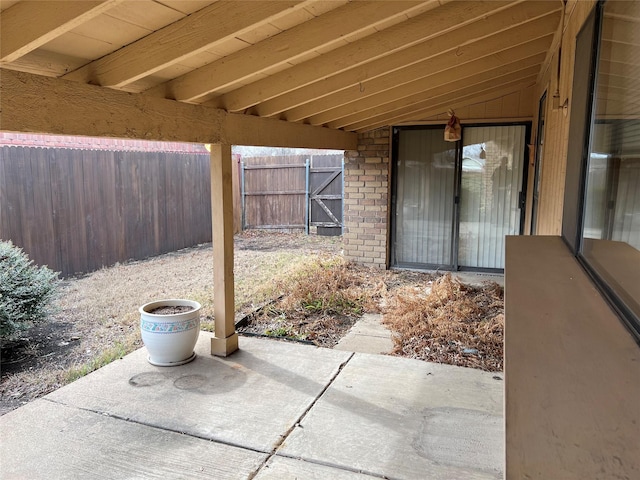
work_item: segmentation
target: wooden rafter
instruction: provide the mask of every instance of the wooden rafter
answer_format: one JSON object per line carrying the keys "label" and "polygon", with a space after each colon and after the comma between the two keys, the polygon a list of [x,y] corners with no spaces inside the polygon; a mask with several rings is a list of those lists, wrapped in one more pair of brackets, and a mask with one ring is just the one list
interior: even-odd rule
{"label": "wooden rafter", "polygon": [[426,89],[422,92],[386,102],[379,102],[377,105],[329,123],[330,128],[344,127],[373,118],[388,115],[392,116],[394,111],[402,108],[415,106],[435,101],[444,96],[454,99],[461,91],[473,93],[473,89],[481,91],[496,85],[518,82],[525,78],[537,75],[541,63],[544,59],[544,53],[537,55],[473,75]]}
{"label": "wooden rafter", "polygon": [[[64,81],[48,83],[27,75],[27,97],[42,112],[39,120],[27,109],[11,117],[16,101],[3,102],[2,127],[23,123],[43,132],[48,121],[52,130],[121,137],[171,138],[195,141],[273,145],[340,145],[353,141],[339,129],[355,130],[440,105],[447,88],[454,85],[457,93],[487,81],[492,74],[502,82],[505,77],[536,66],[541,54],[548,58],[550,36],[558,37],[562,3],[556,0],[382,0],[255,0],[247,3],[234,0],[206,0],[180,8],[171,2],[154,2],[149,10],[134,0],[72,0],[56,1],[21,0],[9,2],[0,15],[2,30],[1,71],[9,83],[4,92],[17,87],[16,77],[3,72],[27,72],[70,80],[77,85],[110,86],[110,90],[74,88]],[[621,28],[611,29],[605,20],[602,43],[617,45],[610,59],[604,47],[603,61],[612,64],[610,85],[625,84],[621,78],[629,68],[621,66],[627,52],[638,46],[640,37],[633,21],[620,17]],[[47,103],[37,97],[33,84],[50,89],[56,97]],[[132,124],[117,126],[117,114],[131,115]],[[64,118],[52,113],[54,106],[61,112],[75,112],[77,118]],[[83,93],[90,96],[86,103],[99,112],[80,106]],[[132,95],[111,97],[109,90]],[[567,3],[569,17],[574,10],[573,2]],[[24,33],[15,27],[26,22]],[[192,110],[193,104],[203,105],[203,109]],[[285,126],[281,135],[275,125]],[[174,103],[154,103],[170,99]],[[311,130],[319,137],[310,139]]]}
{"label": "wooden rafter", "polygon": [[[554,31],[560,16],[559,12],[549,12],[548,5],[536,1],[529,4],[520,4],[485,17],[461,28],[450,31],[396,53],[356,67],[264,102],[255,108],[256,113],[262,116],[270,116],[286,111],[285,118],[291,121],[297,121],[322,111],[317,109],[317,105],[321,105],[327,109],[332,107],[330,103],[325,104],[328,95],[350,87],[356,91],[367,90],[366,83],[378,77],[431,59],[455,48],[455,55],[449,55],[447,60],[440,59],[440,63],[445,63],[449,66],[463,63],[477,57],[484,56],[512,45],[513,38],[532,39],[544,35],[550,28]],[[311,102],[316,103],[316,111],[305,108],[292,109]],[[449,68],[435,65],[434,68]],[[503,32],[503,36],[497,37]]]}
{"label": "wooden rafter", "polygon": [[408,12],[423,5],[425,1],[401,1],[391,2],[364,1],[350,3],[301,24],[247,48],[234,53],[145,92],[146,94],[192,102],[219,89],[244,80],[249,77],[268,69],[294,59],[313,50],[340,42],[341,37],[368,28],[375,27],[378,23],[404,15]]}
{"label": "wooden rafter", "polygon": [[503,97],[511,93],[521,91],[535,84],[535,77],[530,77],[511,84],[497,84],[493,82],[491,87],[481,91],[477,84],[464,91],[452,92],[446,95],[388,113],[384,115],[354,124],[350,126],[354,131],[362,132],[388,125],[395,125],[410,120],[415,120],[445,113],[450,109],[455,109],[476,103],[486,102]]}
{"label": "wooden rafter", "polygon": [[[354,95],[355,100],[348,103],[340,102],[339,106],[309,118],[308,123],[315,125],[326,124],[339,118],[360,113],[364,110],[405,98],[411,97],[440,86],[445,89],[453,83],[470,77],[474,80],[495,75],[499,72],[507,72],[535,65],[540,65],[544,59],[547,48],[551,40],[552,35],[538,39],[503,51],[498,54],[492,54],[455,67],[444,70],[434,68],[430,75],[428,69],[419,75],[405,77],[416,79],[406,83],[383,83],[364,90],[369,95],[359,98]],[[331,106],[331,97],[326,100]],[[450,54],[447,58],[453,58]]]}
{"label": "wooden rafter", "polygon": [[65,79],[92,83],[104,86],[121,87],[203,51],[216,43],[237,35],[259,24],[263,24],[294,9],[301,9],[309,0],[299,2],[294,0],[238,2],[231,0],[222,0],[198,11],[100,59],[90,63],[79,69],[66,75]]}
{"label": "wooden rafter", "polygon": [[86,21],[99,15],[124,0],[87,0],[83,1],[53,2],[49,1],[23,1],[3,11],[0,17],[0,64],[12,62]]}
{"label": "wooden rafter", "polygon": [[474,21],[477,17],[507,6],[510,2],[490,1],[488,2],[452,2],[360,40],[268,77],[232,91],[209,103],[213,106],[220,106],[229,111],[242,111],[261,102],[314,82],[321,78],[337,74],[361,64],[406,48],[433,36],[433,32],[442,33],[448,28],[452,29]]}

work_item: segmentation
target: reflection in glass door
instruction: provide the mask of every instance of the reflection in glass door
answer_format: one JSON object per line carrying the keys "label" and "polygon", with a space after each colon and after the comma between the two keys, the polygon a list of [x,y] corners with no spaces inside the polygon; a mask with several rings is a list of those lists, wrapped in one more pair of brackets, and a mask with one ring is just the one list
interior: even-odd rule
{"label": "reflection in glass door", "polygon": [[453,246],[454,207],[455,191],[456,143],[445,142],[442,128],[403,128],[398,130],[395,142],[397,147],[396,160],[394,203],[394,242],[392,263],[397,266],[432,267],[445,267],[452,268],[454,263]]}
{"label": "reflection in glass door", "polygon": [[545,128],[546,106],[546,91],[540,100],[537,133],[537,147],[535,153],[534,180],[533,182],[531,224],[530,231],[531,235],[535,235],[537,230],[537,218],[539,203],[539,198],[541,182],[541,167],[543,156]]}
{"label": "reflection in glass door", "polygon": [[466,127],[463,131],[462,165],[460,183],[460,199],[458,264],[462,267],[472,267],[486,269],[503,269],[505,235],[517,235],[521,232],[522,193],[526,127],[522,125],[504,126]]}

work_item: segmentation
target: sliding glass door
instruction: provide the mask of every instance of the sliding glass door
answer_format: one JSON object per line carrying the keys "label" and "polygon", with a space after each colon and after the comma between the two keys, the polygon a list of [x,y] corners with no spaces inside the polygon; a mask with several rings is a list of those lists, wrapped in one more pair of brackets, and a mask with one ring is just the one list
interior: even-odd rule
{"label": "sliding glass door", "polygon": [[395,204],[393,262],[396,266],[419,267],[451,267],[454,261],[453,254],[454,238],[453,234],[456,162],[456,144],[444,141],[442,128],[433,129],[417,128],[415,129],[400,129],[397,135],[396,166],[394,204]]}
{"label": "sliding glass door", "polygon": [[504,269],[504,244],[506,235],[516,235],[520,233],[523,174],[526,127],[521,125],[507,126],[468,127],[464,129],[462,155],[458,264],[463,267],[490,269]]}
{"label": "sliding glass door", "polygon": [[394,162],[392,208],[392,250],[391,265],[400,267],[456,269],[463,268],[492,270],[504,268],[504,247],[505,235],[518,235],[521,230],[523,199],[522,187],[523,183],[526,129],[523,125],[463,127],[463,141],[453,143],[443,141],[443,127],[416,127],[396,128],[394,132]]}

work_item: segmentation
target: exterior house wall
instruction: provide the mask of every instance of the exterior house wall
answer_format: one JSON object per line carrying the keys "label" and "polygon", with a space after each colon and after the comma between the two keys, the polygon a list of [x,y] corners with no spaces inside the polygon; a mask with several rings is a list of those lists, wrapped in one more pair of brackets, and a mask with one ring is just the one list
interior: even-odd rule
{"label": "exterior house wall", "polygon": [[[535,113],[534,123],[532,131],[534,136],[537,130],[538,114],[538,103],[543,94],[547,91],[547,104],[545,126],[545,144],[541,162],[541,179],[536,232],[540,235],[561,235],[563,207],[569,127],[571,115],[571,98],[575,57],[576,36],[595,5],[595,1],[578,1],[574,0],[567,3],[562,36],[558,33],[552,44],[550,59],[536,84],[532,108]],[[526,226],[530,224],[531,198],[532,189],[529,189]],[[562,107],[553,109],[553,97],[557,90],[560,96],[559,102]],[[529,178],[533,179],[533,165],[530,165]],[[559,56],[561,63],[558,83],[558,60]],[[563,110],[562,106],[566,99],[568,108]],[[536,144],[536,138],[529,143]]]}
{"label": "exterior house wall", "polygon": [[[344,226],[343,242],[345,258],[369,266],[384,268],[388,267],[390,225],[389,221],[391,185],[390,181],[391,129],[386,127],[358,134],[358,151],[345,151]],[[533,87],[522,91],[509,94],[489,101],[477,103],[455,110],[462,123],[503,122],[531,120],[533,104]],[[409,124],[434,123],[445,124],[448,119],[447,113],[404,123]]]}
{"label": "exterior house wall", "polygon": [[[536,84],[530,88],[492,100],[469,105],[455,110],[462,123],[503,122],[533,119],[532,137],[528,143],[536,145],[538,106],[541,96],[547,91],[546,131],[544,152],[541,161],[541,182],[539,197],[537,233],[541,235],[559,235],[561,231],[569,128],[576,36],[596,3],[592,0],[579,1],[571,0],[567,3],[562,36],[559,28],[553,42],[545,66]],[[388,259],[391,137],[389,127],[359,134],[357,151],[345,152],[345,214],[344,253],[347,258],[366,265],[386,268]],[[525,233],[529,233],[533,188],[535,151],[530,149],[525,226]],[[402,123],[404,124],[445,123],[448,117],[446,113]],[[561,108],[553,109],[553,96],[558,88]],[[558,82],[558,56],[561,60],[560,73]],[[566,99],[568,107],[563,110],[562,105]]]}
{"label": "exterior house wall", "polygon": [[390,159],[390,128],[382,128],[358,135],[358,151],[345,151],[344,180],[344,226],[343,241],[345,258],[369,266],[385,268],[387,256],[389,185]]}

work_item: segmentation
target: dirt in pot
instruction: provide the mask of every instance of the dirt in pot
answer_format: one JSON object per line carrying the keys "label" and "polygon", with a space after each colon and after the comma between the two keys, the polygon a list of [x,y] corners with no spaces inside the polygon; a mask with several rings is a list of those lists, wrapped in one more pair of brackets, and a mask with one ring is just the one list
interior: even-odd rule
{"label": "dirt in pot", "polygon": [[147,313],[158,315],[167,315],[184,313],[190,311],[194,310],[194,308],[190,306],[164,306],[153,309]]}

